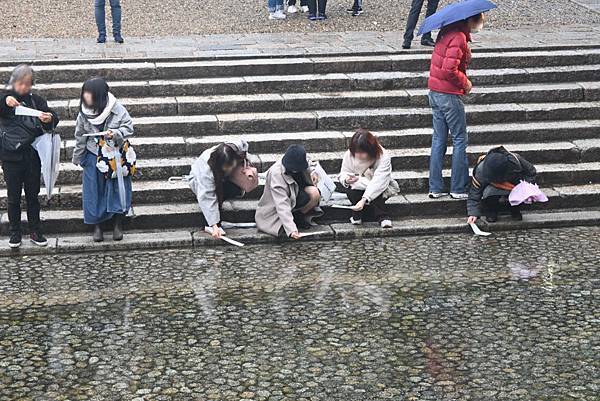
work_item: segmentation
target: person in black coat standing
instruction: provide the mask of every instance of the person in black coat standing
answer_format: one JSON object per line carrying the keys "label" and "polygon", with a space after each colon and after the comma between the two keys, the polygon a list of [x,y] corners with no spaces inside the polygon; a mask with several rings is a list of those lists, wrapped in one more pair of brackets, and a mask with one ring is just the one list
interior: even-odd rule
{"label": "person in black coat standing", "polygon": [[[415,29],[425,0],[412,0],[411,8],[408,15],[407,24],[402,47],[405,49],[410,49],[414,34]],[[439,0],[427,0],[427,4],[426,17],[428,17],[436,12],[438,6]],[[423,35],[421,39],[421,45],[428,46],[434,47],[435,43],[432,38],[431,34],[430,32]]]}
{"label": "person in black coat standing", "polygon": [[[27,215],[31,241],[38,246],[47,246],[47,241],[41,232],[40,205],[38,197],[40,191],[41,165],[37,152],[31,145],[35,138],[55,128],[59,121],[58,115],[48,107],[47,101],[38,95],[30,93],[34,82],[34,73],[31,67],[27,65],[19,65],[14,69],[9,82],[8,90],[0,96],[0,135],[19,137],[23,145],[14,150],[4,140],[0,142],[0,158],[7,189],[8,203],[9,230],[10,234],[9,244],[10,248],[18,248],[21,244],[22,231],[21,224],[21,194],[24,188],[27,207]],[[15,115],[15,109],[18,105],[39,110],[43,112],[39,117],[19,116]]]}

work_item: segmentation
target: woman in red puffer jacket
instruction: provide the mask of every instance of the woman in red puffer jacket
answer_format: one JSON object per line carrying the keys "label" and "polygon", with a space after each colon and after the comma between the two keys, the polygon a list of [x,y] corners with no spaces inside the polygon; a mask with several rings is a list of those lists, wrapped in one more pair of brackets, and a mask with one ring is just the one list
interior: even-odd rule
{"label": "woman in red puffer jacket", "polygon": [[430,163],[429,182],[429,198],[439,198],[449,194],[445,191],[442,173],[444,156],[446,152],[448,134],[452,134],[453,148],[450,194],[454,199],[466,199],[469,179],[469,172],[466,151],[468,142],[465,111],[461,96],[470,93],[472,85],[466,74],[467,68],[471,60],[471,52],[467,43],[471,40],[471,33],[479,30],[483,26],[484,18],[482,13],[444,27],[438,35],[436,44],[432,56],[428,86],[430,90],[429,97],[429,103],[432,109],[433,119],[433,134]]}

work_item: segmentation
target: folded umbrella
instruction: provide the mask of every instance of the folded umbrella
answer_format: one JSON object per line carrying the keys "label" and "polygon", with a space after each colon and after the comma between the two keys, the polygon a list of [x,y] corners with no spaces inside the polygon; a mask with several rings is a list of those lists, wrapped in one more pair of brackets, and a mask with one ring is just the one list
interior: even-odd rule
{"label": "folded umbrella", "polygon": [[46,188],[47,199],[50,200],[53,194],[53,191],[56,184],[59,172],[61,140],[59,135],[54,133],[45,133],[34,140],[32,146],[38,153],[41,164],[41,170],[45,188]]}
{"label": "folded umbrella", "polygon": [[533,184],[526,181],[521,181],[518,185],[513,188],[509,195],[509,203],[513,206],[519,205],[523,203],[528,204],[535,202],[547,202],[548,200],[547,196],[541,191],[537,184]]}
{"label": "folded umbrella", "polygon": [[122,163],[122,156],[121,152],[118,147],[114,146],[113,155],[115,162],[115,173],[117,180],[119,195],[120,202],[121,208],[124,213],[127,212],[126,207],[126,193],[124,181],[124,175]]}
{"label": "folded umbrella", "polygon": [[497,7],[495,4],[487,0],[464,0],[448,5],[425,19],[418,31],[418,35],[424,34],[451,24],[458,21],[463,20],[475,15],[488,11]]}

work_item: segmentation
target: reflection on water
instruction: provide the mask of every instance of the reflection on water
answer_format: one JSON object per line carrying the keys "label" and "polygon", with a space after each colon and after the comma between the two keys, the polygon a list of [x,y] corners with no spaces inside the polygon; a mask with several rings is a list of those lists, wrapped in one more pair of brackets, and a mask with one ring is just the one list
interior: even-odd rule
{"label": "reflection on water", "polygon": [[504,234],[480,240],[467,235],[378,239],[344,242],[300,243],[273,246],[162,251],[104,255],[64,255],[8,259],[0,269],[0,400],[252,400],[466,400],[595,400],[598,333],[598,268],[600,261],[598,228],[575,229]]}

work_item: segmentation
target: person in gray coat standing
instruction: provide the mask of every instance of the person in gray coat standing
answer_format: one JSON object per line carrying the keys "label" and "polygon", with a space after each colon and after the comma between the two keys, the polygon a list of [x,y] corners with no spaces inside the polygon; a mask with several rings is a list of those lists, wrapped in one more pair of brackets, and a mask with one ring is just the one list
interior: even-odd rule
{"label": "person in gray coat standing", "polygon": [[285,236],[294,239],[300,239],[299,228],[310,228],[310,217],[316,217],[315,210],[318,206],[320,201],[319,189],[315,186],[317,178],[310,171],[305,149],[300,145],[291,145],[281,160],[277,161],[268,171],[264,191],[257,208],[255,218],[258,229],[273,236]]}

